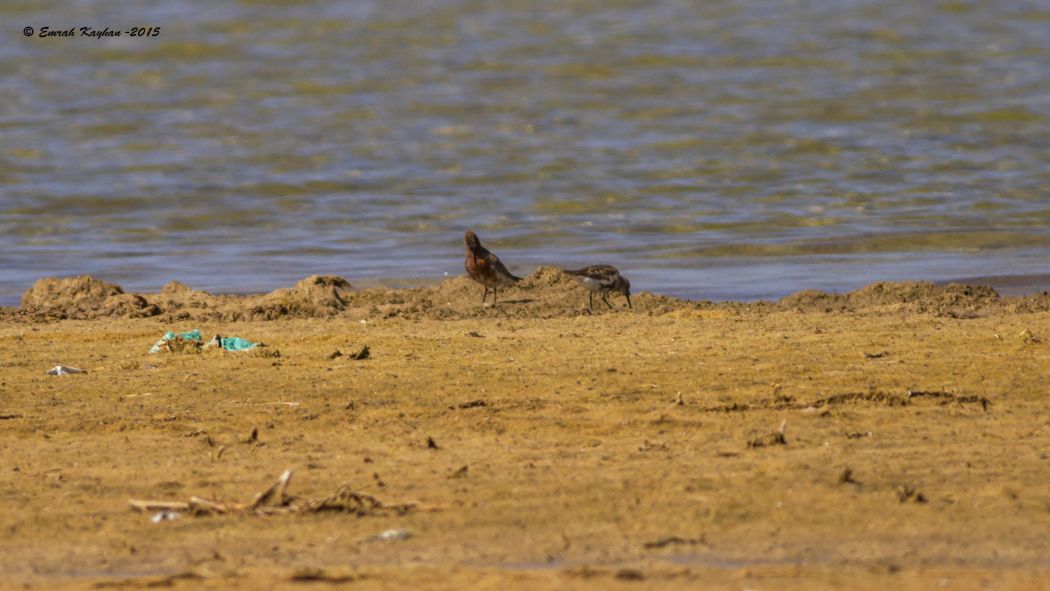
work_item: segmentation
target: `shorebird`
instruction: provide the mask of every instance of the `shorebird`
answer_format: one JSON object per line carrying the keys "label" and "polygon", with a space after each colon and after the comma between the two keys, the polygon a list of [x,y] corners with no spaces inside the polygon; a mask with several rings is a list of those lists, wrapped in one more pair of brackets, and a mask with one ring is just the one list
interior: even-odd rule
{"label": "shorebird", "polygon": [[594,292],[599,292],[603,301],[611,308],[612,306],[607,299],[607,293],[612,292],[624,293],[629,308],[633,309],[630,299],[630,283],[628,279],[622,276],[615,267],[608,265],[592,265],[576,270],[566,270],[567,273],[575,278],[585,287],[589,290],[589,309],[593,310],[593,298]]}
{"label": "shorebird", "polygon": [[469,230],[465,233],[464,240],[466,248],[465,267],[466,272],[471,278],[485,287],[482,303],[484,303],[490,288],[493,293],[493,304],[497,303],[497,289],[511,285],[522,279],[510,273],[498,257],[482,246],[479,238],[474,232]]}

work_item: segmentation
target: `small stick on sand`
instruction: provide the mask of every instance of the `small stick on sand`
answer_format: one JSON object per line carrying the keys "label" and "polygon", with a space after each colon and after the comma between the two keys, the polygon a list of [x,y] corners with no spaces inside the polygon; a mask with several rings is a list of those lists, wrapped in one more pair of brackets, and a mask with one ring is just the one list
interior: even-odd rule
{"label": "small stick on sand", "polygon": [[189,507],[192,512],[196,514],[227,513],[229,509],[227,505],[211,501],[197,497],[191,497],[189,503]]}
{"label": "small stick on sand", "polygon": [[266,490],[258,494],[248,508],[254,510],[267,503],[272,505],[279,506],[283,504],[285,492],[289,484],[292,474],[292,470],[285,470],[271,486]]}
{"label": "small stick on sand", "polygon": [[165,511],[186,511],[190,509],[190,503],[175,501],[165,501],[135,500],[129,500],[130,505],[134,510],[142,512]]}

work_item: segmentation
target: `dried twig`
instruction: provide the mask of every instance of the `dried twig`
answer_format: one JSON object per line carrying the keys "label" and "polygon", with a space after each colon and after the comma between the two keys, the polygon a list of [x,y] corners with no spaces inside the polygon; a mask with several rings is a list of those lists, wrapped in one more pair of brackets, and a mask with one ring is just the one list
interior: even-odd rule
{"label": "dried twig", "polygon": [[777,445],[786,445],[786,420],[785,418],[776,432],[755,438],[749,441],[747,445],[748,448],[756,448]]}
{"label": "dried twig", "polygon": [[192,496],[188,502],[144,500],[128,500],[132,509],[141,512],[166,511],[183,512],[198,516],[221,514],[277,515],[295,513],[341,512],[364,516],[387,512],[402,515],[414,511],[438,511],[441,507],[421,507],[414,503],[386,504],[374,496],[353,491],[346,485],[341,486],[334,494],[307,500],[303,500],[286,493],[292,477],[292,470],[286,470],[265,490],[255,495],[250,503],[244,504],[219,502]]}
{"label": "dried twig", "polygon": [[185,502],[171,501],[132,500],[128,501],[133,510],[142,512],[165,511],[188,511],[190,508],[190,503]]}
{"label": "dried twig", "polygon": [[250,504],[249,509],[254,510],[260,506],[266,504],[280,506],[284,504],[284,495],[290,481],[292,474],[292,470],[285,470],[277,480],[266,490],[256,495],[252,503]]}
{"label": "dried twig", "polygon": [[644,549],[658,549],[673,545],[690,545],[707,544],[706,539],[703,535],[699,537],[687,539],[676,536],[670,536],[642,544]]}

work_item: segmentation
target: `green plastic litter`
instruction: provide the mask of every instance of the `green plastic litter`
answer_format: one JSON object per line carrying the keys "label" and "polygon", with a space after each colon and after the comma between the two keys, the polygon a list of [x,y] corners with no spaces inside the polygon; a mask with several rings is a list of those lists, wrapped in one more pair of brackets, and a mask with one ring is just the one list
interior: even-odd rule
{"label": "green plastic litter", "polygon": [[221,340],[221,345],[223,349],[230,351],[237,351],[255,348],[258,344],[242,338],[236,337],[223,337]]}
{"label": "green plastic litter", "polygon": [[172,331],[168,331],[164,336],[153,345],[149,351],[150,354],[155,354],[159,352],[166,342],[171,341],[176,339],[198,341],[203,341],[199,329],[182,333],[176,333]]}
{"label": "green plastic litter", "polygon": [[169,341],[174,339],[177,337],[186,340],[192,340],[201,341],[202,337],[199,330],[196,329],[192,331],[181,333],[177,333],[170,331],[165,334],[163,338]]}
{"label": "green plastic litter", "polygon": [[[222,337],[217,335],[207,346],[217,345],[223,349],[229,351],[239,351],[252,349],[258,347],[260,344],[238,337]],[[201,342],[202,338],[201,334],[199,330],[193,330],[188,332],[180,333],[169,331],[164,335],[162,339],[158,340],[148,352],[154,354],[159,352],[164,348],[166,343],[177,339],[181,340]]]}

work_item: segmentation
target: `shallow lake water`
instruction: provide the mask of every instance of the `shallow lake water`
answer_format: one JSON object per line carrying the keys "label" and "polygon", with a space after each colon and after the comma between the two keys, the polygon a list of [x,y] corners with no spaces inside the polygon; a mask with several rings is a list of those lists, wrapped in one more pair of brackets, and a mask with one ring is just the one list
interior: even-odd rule
{"label": "shallow lake water", "polygon": [[[11,305],[38,276],[89,273],[135,290],[155,290],[172,278],[213,292],[265,291],[314,273],[342,274],[356,285],[428,283],[462,271],[462,232],[470,227],[520,275],[542,265],[615,264],[642,290],[706,299],[771,299],[804,288],[847,290],[875,281],[1047,273],[1050,247],[1050,12],[1045,2],[679,1],[459,2],[321,2],[172,0],[133,8],[114,0],[70,2],[17,0],[0,5],[0,138],[0,305]],[[22,27],[162,27],[158,37],[23,37]]]}

